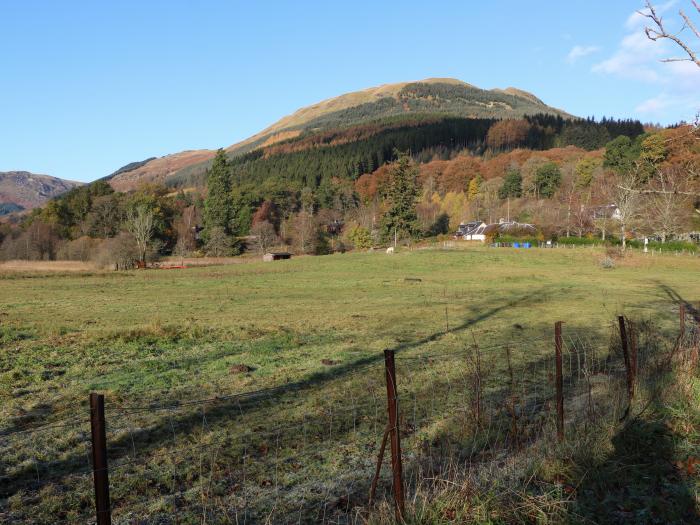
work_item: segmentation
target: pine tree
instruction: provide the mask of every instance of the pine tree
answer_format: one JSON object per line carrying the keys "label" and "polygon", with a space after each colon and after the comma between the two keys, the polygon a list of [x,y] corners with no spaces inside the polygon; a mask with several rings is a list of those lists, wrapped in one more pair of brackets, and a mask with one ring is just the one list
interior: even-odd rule
{"label": "pine tree", "polygon": [[226,235],[230,235],[231,221],[235,216],[232,203],[230,169],[229,164],[226,154],[223,149],[219,149],[207,174],[207,197],[204,204],[203,220],[205,229],[204,234],[206,239],[214,228],[220,228],[224,231]]}
{"label": "pine tree", "polygon": [[502,185],[498,192],[499,199],[505,199],[510,197],[517,198],[521,197],[522,193],[522,177],[518,169],[510,168],[507,172]]}
{"label": "pine tree", "polygon": [[389,204],[389,208],[382,218],[382,229],[385,238],[392,239],[395,234],[397,238],[412,237],[418,232],[416,205],[420,192],[416,181],[417,175],[417,170],[407,153],[401,153],[397,161],[392,167],[388,186],[386,192],[386,198]]}

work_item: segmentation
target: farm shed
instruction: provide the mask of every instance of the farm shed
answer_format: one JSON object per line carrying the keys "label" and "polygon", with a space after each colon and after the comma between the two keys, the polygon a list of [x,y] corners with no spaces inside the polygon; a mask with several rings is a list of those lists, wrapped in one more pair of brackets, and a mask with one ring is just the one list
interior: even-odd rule
{"label": "farm shed", "polygon": [[292,254],[288,252],[270,252],[263,255],[263,261],[268,262],[280,260],[290,259],[292,256]]}

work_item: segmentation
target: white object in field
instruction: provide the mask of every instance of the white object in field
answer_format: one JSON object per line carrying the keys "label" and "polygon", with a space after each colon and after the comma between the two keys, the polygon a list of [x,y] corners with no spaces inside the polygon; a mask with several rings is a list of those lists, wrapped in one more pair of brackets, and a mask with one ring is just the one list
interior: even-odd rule
{"label": "white object in field", "polygon": [[647,253],[648,251],[648,238],[645,237],[644,242],[644,253]]}
{"label": "white object in field", "polygon": [[387,247],[386,253],[392,255],[390,254],[394,254],[394,247],[389,247],[388,249]]}

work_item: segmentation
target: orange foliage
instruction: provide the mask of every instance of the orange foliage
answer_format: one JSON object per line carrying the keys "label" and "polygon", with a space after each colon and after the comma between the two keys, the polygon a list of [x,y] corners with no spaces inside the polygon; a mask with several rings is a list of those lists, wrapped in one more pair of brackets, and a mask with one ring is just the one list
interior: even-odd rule
{"label": "orange foliage", "polygon": [[511,147],[521,145],[526,139],[531,126],[527,120],[509,120],[496,121],[489,129],[486,140],[488,146],[494,149],[501,149],[505,147]]}
{"label": "orange foliage", "polygon": [[467,155],[461,155],[449,161],[438,160],[427,163],[420,166],[419,180],[422,184],[432,178],[435,183],[435,188],[441,193],[466,191],[470,180],[480,174],[483,178],[483,164],[480,158]]}
{"label": "orange foliage", "polygon": [[378,194],[383,186],[389,178],[390,168],[390,164],[385,164],[370,174],[362,174],[355,182],[355,189],[362,199],[366,202],[372,201]]}
{"label": "orange foliage", "polygon": [[690,174],[691,176],[700,174],[700,132],[696,131],[690,126],[682,126],[674,129],[667,129],[662,131],[668,154],[662,166],[668,168],[678,168]]}

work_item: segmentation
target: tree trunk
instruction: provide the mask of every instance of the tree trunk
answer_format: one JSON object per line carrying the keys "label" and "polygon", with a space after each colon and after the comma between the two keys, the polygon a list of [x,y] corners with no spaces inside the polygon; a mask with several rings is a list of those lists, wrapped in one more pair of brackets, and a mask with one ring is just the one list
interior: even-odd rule
{"label": "tree trunk", "polygon": [[624,251],[626,248],[626,236],[625,225],[623,222],[621,225],[621,238],[622,250]]}

